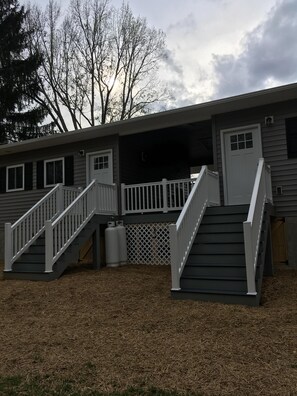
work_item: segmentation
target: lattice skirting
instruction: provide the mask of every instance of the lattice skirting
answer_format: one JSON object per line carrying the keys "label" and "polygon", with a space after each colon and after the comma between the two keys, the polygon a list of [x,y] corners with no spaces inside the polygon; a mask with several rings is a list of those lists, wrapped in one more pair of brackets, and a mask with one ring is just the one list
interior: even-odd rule
{"label": "lattice skirting", "polygon": [[128,260],[130,264],[168,265],[170,265],[170,252],[169,223],[147,223],[143,224],[127,224],[126,227],[127,240]]}

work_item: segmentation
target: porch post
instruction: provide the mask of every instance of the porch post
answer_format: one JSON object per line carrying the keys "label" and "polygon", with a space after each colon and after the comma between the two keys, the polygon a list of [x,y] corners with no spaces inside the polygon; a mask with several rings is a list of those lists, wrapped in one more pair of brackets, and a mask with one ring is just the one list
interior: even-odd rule
{"label": "porch post", "polygon": [[52,271],[53,251],[53,231],[52,224],[50,220],[45,221],[45,272],[54,272]]}
{"label": "porch post", "polygon": [[11,259],[12,257],[12,236],[11,223],[5,223],[5,266],[4,270],[7,271],[11,271],[12,269]]}
{"label": "porch post", "polygon": [[178,255],[177,238],[177,233],[176,224],[171,224],[169,225],[170,247],[170,252],[171,270],[172,286],[172,290],[180,290],[180,286],[179,267],[179,259]]}
{"label": "porch post", "polygon": [[101,255],[100,248],[100,226],[99,223],[96,227],[96,229],[92,236],[92,246],[93,264],[93,268],[97,270],[98,269],[100,268],[101,264],[100,253]]}
{"label": "porch post", "polygon": [[168,211],[168,203],[167,199],[168,201],[167,192],[167,179],[163,178],[162,181],[163,198],[163,213],[167,213]]}
{"label": "porch post", "polygon": [[127,214],[126,213],[126,205],[125,188],[125,184],[123,183],[121,183],[121,211],[118,212],[122,214],[123,215]]}
{"label": "porch post", "polygon": [[257,294],[256,290],[255,275],[255,269],[253,260],[253,256],[252,235],[251,224],[247,221],[243,223],[244,236],[245,256],[246,264],[247,286],[247,294],[250,295],[255,295]]}

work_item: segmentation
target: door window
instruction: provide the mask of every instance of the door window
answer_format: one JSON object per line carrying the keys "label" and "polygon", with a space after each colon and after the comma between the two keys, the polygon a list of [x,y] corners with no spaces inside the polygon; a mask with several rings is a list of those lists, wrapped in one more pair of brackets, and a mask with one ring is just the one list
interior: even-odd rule
{"label": "door window", "polygon": [[253,148],[253,136],[252,132],[247,132],[249,133],[242,133],[234,134],[230,136],[230,143],[231,151],[240,150],[251,148]]}
{"label": "door window", "polygon": [[94,158],[94,170],[107,169],[108,169],[109,165],[109,157],[107,156],[99,156]]}

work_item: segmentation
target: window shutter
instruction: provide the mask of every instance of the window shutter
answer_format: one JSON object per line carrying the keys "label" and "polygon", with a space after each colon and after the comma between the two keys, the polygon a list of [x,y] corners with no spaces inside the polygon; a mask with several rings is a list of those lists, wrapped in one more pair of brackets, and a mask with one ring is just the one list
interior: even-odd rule
{"label": "window shutter", "polygon": [[25,179],[24,184],[24,189],[27,190],[32,190],[33,188],[33,163],[31,162],[29,163],[25,163],[24,176]]}
{"label": "window shutter", "polygon": [[0,193],[5,193],[6,191],[6,167],[2,167],[1,169],[0,167]]}
{"label": "window shutter", "polygon": [[68,186],[72,186],[74,183],[74,157],[72,156],[66,156],[65,159],[65,185]]}
{"label": "window shutter", "polygon": [[44,161],[37,161],[37,189],[45,188],[44,187]]}

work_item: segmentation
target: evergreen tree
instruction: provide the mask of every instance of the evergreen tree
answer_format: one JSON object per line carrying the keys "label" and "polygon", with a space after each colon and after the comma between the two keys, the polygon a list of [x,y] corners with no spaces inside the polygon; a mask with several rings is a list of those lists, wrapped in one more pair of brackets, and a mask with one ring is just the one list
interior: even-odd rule
{"label": "evergreen tree", "polygon": [[44,134],[45,128],[39,128],[38,123],[42,121],[46,115],[43,109],[33,104],[33,98],[39,90],[37,71],[41,62],[41,56],[36,52],[32,54],[27,47],[32,33],[26,27],[25,21],[26,15],[24,8],[19,5],[18,0],[1,0],[0,3],[0,143],[4,143],[36,137]]}

